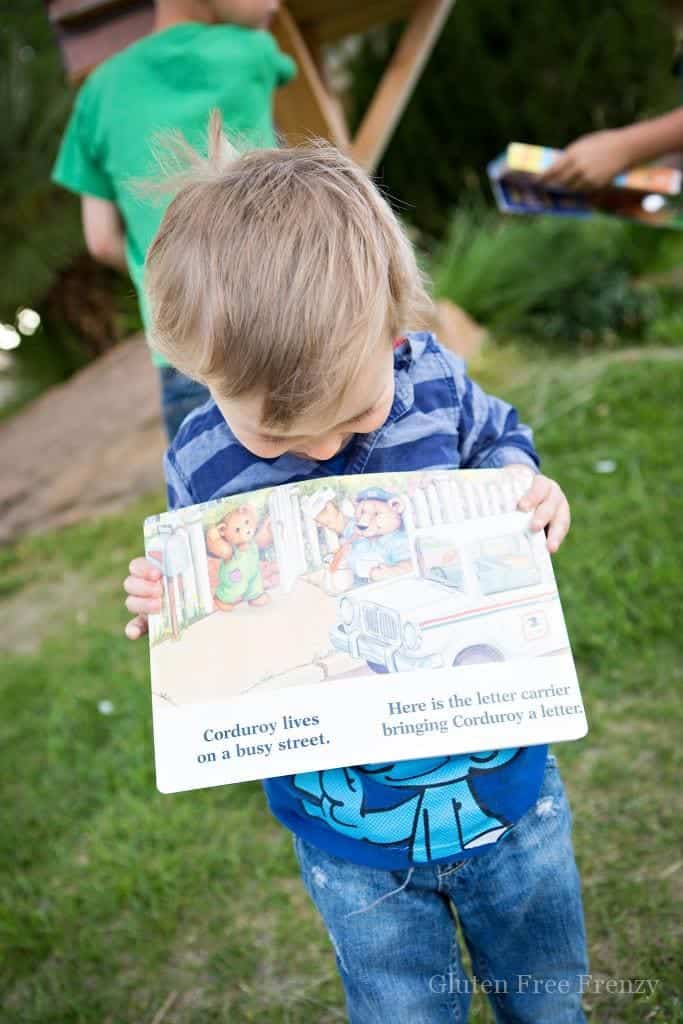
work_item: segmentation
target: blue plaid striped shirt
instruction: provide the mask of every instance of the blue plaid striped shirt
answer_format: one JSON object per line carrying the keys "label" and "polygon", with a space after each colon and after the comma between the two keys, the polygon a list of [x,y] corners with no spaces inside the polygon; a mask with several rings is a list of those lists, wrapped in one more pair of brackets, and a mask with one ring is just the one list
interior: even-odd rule
{"label": "blue plaid striped shirt", "polygon": [[[520,422],[514,407],[486,393],[467,377],[463,360],[440,346],[433,334],[423,332],[408,333],[394,351],[395,397],[386,423],[371,434],[356,434],[340,456],[322,463],[286,453],[270,460],[255,457],[237,440],[213,400],[193,411],[184,421],[166,455],[164,465],[170,510],[264,487],[335,475],[452,468],[497,468],[513,463],[539,466],[530,429]],[[348,860],[393,870],[410,866],[414,839],[403,834],[380,844],[342,834],[308,813],[312,789],[300,790],[302,776],[288,776],[263,781],[271,809],[280,821],[309,842]],[[478,804],[505,824],[514,823],[535,800],[541,784],[548,747],[522,748],[501,767],[472,778],[468,785]],[[448,814],[432,806],[431,815],[434,825],[429,836],[429,861],[436,863],[465,857],[490,848],[490,841],[465,849],[454,840]],[[367,777],[363,780],[366,811],[394,807],[408,796],[406,787],[394,788]],[[420,759],[409,776],[417,781],[420,771],[433,759]],[[448,787],[440,787],[446,801]],[[410,794],[421,791],[417,783]]]}

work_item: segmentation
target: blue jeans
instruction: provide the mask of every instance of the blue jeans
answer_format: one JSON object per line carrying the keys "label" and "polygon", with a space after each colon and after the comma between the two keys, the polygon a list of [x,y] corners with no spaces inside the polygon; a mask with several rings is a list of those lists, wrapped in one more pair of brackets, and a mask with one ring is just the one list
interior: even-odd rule
{"label": "blue jeans", "polygon": [[162,416],[169,442],[172,442],[183,420],[192,410],[208,401],[210,394],[207,388],[185,376],[171,366],[159,366],[161,393]]}
{"label": "blue jeans", "polygon": [[[571,843],[571,817],[555,758],[550,754],[537,803],[488,851],[466,860],[432,866],[420,865],[405,871],[389,871],[360,866],[325,853],[296,836],[295,847],[305,885],[328,930],[345,990],[350,1024],[451,1024],[467,1020],[472,991],[484,991],[489,998],[497,1021],[513,1024],[578,1024],[585,1021],[581,1006],[581,983],[588,970],[580,886]],[[455,927],[456,913],[472,962],[475,981],[465,973]]]}

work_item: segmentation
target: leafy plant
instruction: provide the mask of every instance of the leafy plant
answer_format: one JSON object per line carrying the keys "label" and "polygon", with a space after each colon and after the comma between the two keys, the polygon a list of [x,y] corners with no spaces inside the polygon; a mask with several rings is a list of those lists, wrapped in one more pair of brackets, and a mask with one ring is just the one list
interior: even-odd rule
{"label": "leafy plant", "polygon": [[0,145],[0,237],[6,258],[0,283],[0,321],[12,323],[20,306],[34,307],[41,314],[42,326],[3,362],[0,415],[6,415],[50,385],[61,380],[125,335],[141,328],[132,284],[113,271],[96,264],[85,252],[78,197],[52,185],[49,177],[73,98],[42,5],[35,0],[25,5],[0,0],[0,106],[4,114]]}
{"label": "leafy plant", "polygon": [[32,42],[30,32],[5,24],[0,31],[0,106],[3,111],[3,130],[0,134],[0,236],[7,257],[0,283],[0,318],[11,321],[18,305],[39,302],[48,291],[59,270],[65,267],[83,247],[78,204],[75,199],[54,188],[50,182],[50,171],[71,100],[70,93],[64,83],[54,44],[47,39],[45,52],[40,52]]}
{"label": "leafy plant", "polygon": [[545,217],[503,218],[480,203],[469,203],[454,212],[445,242],[436,253],[433,270],[436,295],[451,299],[488,327],[503,333],[525,332],[528,336],[594,344],[642,337],[660,312],[660,300],[653,286],[636,283],[631,272],[638,261],[631,226],[606,218],[584,221]]}

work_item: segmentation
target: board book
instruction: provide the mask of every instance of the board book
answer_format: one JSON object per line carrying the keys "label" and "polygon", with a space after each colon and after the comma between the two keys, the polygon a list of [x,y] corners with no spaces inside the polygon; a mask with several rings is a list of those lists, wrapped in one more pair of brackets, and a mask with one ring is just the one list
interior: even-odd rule
{"label": "board book", "polygon": [[144,523],[146,555],[161,568],[164,592],[162,614],[150,616],[151,683],[157,786],[164,793],[375,761],[472,752],[581,738],[588,728],[545,534],[529,530],[530,515],[517,510],[518,497],[528,488],[531,474],[522,470],[432,471],[343,476],[272,487],[150,517]]}
{"label": "board book", "polygon": [[682,174],[679,168],[653,165],[635,168],[617,176],[609,187],[591,192],[576,192],[546,184],[538,180],[539,176],[550,167],[561,151],[545,147],[511,142],[504,153],[488,165],[488,175],[498,207],[502,212],[517,214],[549,214],[558,216],[589,217],[600,213],[637,221],[647,225],[683,229],[683,198],[681,194]]}

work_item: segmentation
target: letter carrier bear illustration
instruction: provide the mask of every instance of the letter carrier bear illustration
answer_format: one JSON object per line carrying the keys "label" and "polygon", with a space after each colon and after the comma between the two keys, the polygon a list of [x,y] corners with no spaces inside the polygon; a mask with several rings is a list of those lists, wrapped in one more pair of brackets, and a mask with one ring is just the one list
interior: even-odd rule
{"label": "letter carrier bear illustration", "polygon": [[359,492],[356,498],[355,511],[355,533],[339,552],[347,553],[357,581],[377,581],[412,571],[409,541],[403,523],[403,500],[380,487],[372,487]]}

